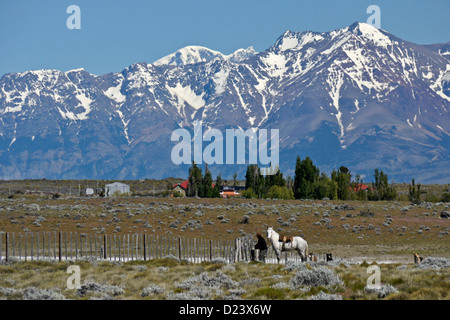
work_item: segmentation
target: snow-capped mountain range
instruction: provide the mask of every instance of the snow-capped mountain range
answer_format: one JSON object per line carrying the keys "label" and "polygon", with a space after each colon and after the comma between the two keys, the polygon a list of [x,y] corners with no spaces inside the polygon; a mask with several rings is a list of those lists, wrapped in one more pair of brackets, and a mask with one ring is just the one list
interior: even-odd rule
{"label": "snow-capped mountain range", "polygon": [[[329,171],[342,165],[370,181],[375,167],[383,170],[396,182],[408,182],[413,178],[422,183],[450,183],[450,44],[420,45],[405,41],[365,23],[355,23],[348,27],[324,33],[285,31],[268,50],[257,52],[251,47],[227,55],[201,46],[186,47],[153,63],[136,63],[120,72],[96,76],[82,69],[68,71],[44,70],[7,74],[0,79],[0,179],[40,178],[72,179],[93,178],[124,179],[186,177],[188,165],[174,165],[171,161],[171,151],[175,144],[170,140],[172,131],[180,127],[192,129],[194,120],[202,120],[205,128],[280,129],[280,165],[283,173],[293,175],[296,156],[312,158],[322,171]],[[246,166],[212,165],[213,175],[231,176],[236,170],[243,177]]]}
{"label": "snow-capped mountain range", "polygon": [[159,66],[163,65],[182,66],[189,64],[193,64],[197,63],[206,62],[216,59],[225,61],[225,60],[237,63],[239,63],[247,59],[256,54],[255,50],[251,46],[246,49],[239,49],[233,53],[229,55],[225,55],[220,52],[205,47],[199,46],[188,46],[181,49],[174,53],[160,59],[154,62],[153,65],[157,65]]}

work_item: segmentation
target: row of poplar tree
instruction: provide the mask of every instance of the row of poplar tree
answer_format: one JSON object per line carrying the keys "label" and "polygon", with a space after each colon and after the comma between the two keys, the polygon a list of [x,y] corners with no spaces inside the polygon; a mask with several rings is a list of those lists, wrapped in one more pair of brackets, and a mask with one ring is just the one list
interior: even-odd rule
{"label": "row of poplar tree", "polygon": [[261,176],[257,165],[252,165],[248,166],[246,176],[246,190],[243,196],[251,198],[269,198],[292,199],[322,199],[327,198],[333,200],[337,199],[344,200],[392,200],[396,198],[396,192],[392,185],[389,184],[387,175],[382,170],[374,169],[374,175],[375,183],[371,184],[365,189],[361,187],[365,184],[362,179],[358,174],[353,180],[350,170],[344,166],[332,171],[330,177],[324,172],[320,172],[320,170],[308,156],[302,160],[297,155],[295,170],[295,174],[293,179],[289,176],[284,180],[283,175],[279,170],[274,176]]}
{"label": "row of poplar tree", "polygon": [[[337,199],[344,200],[394,200],[397,194],[393,186],[389,184],[387,174],[378,169],[374,169],[374,183],[369,184],[367,189],[361,187],[365,184],[358,174],[353,180],[350,170],[344,166],[332,171],[330,176],[320,170],[308,156],[303,160],[297,155],[294,178],[289,177],[285,178],[279,169],[275,175],[263,175],[258,165],[252,164],[247,167],[245,178],[245,189],[241,195],[247,198],[267,198],[290,199],[322,199],[327,198],[333,200]],[[219,173],[214,184],[211,173],[206,164],[204,176],[200,167],[193,163],[189,171],[189,182],[187,196],[194,196],[211,198],[220,197],[220,187],[223,181]],[[234,179],[236,184],[236,173]]]}

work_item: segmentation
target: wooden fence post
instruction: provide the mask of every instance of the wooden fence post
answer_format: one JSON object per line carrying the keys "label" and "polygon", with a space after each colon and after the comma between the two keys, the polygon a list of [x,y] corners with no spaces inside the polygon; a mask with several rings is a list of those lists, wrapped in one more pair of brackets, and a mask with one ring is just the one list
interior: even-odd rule
{"label": "wooden fence post", "polygon": [[209,243],[209,259],[211,262],[212,258],[212,240],[210,240]]}
{"label": "wooden fence post", "polygon": [[54,231],[54,258],[56,261],[56,231]]}
{"label": "wooden fence post", "polygon": [[27,260],[27,233],[26,231],[24,235],[25,243],[25,251],[24,258],[26,262]]}
{"label": "wooden fence post", "polygon": [[104,248],[103,253],[103,258],[106,259],[106,234],[104,234],[104,240],[103,238],[104,242],[103,240],[104,243],[103,250]]}
{"label": "wooden fence post", "polygon": [[143,254],[144,260],[145,262],[147,257],[146,252],[146,235],[144,232],[143,237],[143,252],[144,250]]}
{"label": "wooden fence post", "polygon": [[8,262],[8,233],[4,234],[6,235],[5,242],[6,246],[6,250],[5,255],[6,255],[5,257],[5,261]]}
{"label": "wooden fence post", "polygon": [[21,240],[22,236],[21,238],[21,233],[19,233],[19,262],[21,259]]}
{"label": "wooden fence post", "polygon": [[39,257],[40,253],[39,244],[40,243],[39,238],[39,231],[37,231],[37,260],[39,260],[40,256]]}
{"label": "wooden fence post", "polygon": [[63,261],[62,260],[62,243],[61,245],[62,239],[62,233],[63,232],[59,231],[59,250],[58,254],[59,262]]}
{"label": "wooden fence post", "polygon": [[65,232],[64,235],[64,239],[65,247],[64,245],[65,249],[65,254],[66,260],[68,259],[67,252],[67,232]]}
{"label": "wooden fence post", "polygon": [[33,260],[33,253],[34,255],[33,250],[33,241],[34,241],[33,237],[33,233],[31,231],[30,235],[31,239],[30,244],[31,255],[30,255],[32,262]]}
{"label": "wooden fence post", "polygon": [[119,256],[119,261],[121,261],[121,238],[119,234],[118,237],[118,242]]}

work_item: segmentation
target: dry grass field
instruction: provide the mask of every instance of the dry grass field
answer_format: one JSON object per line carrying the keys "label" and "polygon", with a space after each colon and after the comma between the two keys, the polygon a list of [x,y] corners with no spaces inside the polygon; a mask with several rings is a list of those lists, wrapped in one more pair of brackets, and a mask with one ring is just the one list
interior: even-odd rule
{"label": "dry grass field", "polygon": [[[6,264],[0,264],[0,299],[58,300],[67,299],[85,300],[89,299],[202,300],[225,299],[238,300],[242,299],[249,300],[337,299],[354,300],[388,299],[401,300],[425,299],[430,300],[450,299],[450,268],[447,259],[445,268],[438,269],[432,262],[421,268],[413,264],[378,264],[381,283],[377,290],[369,290],[367,283],[369,275],[367,271],[368,264],[349,264],[343,260],[334,264],[318,263],[289,263],[285,265],[265,264],[258,262],[246,263],[242,262],[229,264],[220,262],[189,263],[170,258],[147,261],[120,262],[98,261],[52,262],[41,261],[13,262]],[[81,288],[77,289],[68,289],[67,282],[69,275],[66,271],[70,264],[75,264],[80,267]]]}
{"label": "dry grass field", "polygon": [[[1,263],[0,268],[0,299],[47,298],[88,299],[94,298],[135,299],[304,299],[312,298],[375,299],[449,299],[450,273],[448,263],[450,256],[450,219],[440,218],[441,212],[450,210],[450,203],[424,202],[419,205],[413,205],[407,201],[374,202],[364,201],[209,199],[154,197],[149,195],[111,198],[69,196],[64,194],[54,197],[55,189],[40,194],[25,192],[37,182],[28,182],[19,192],[9,192],[11,185],[0,184],[0,192],[9,190],[0,197],[0,232],[20,233],[42,231],[55,231],[106,234],[146,233],[152,235],[167,235],[208,239],[233,239],[258,232],[265,234],[265,230],[269,225],[285,235],[300,235],[309,242],[309,251],[319,256],[331,252],[337,263],[324,263],[290,267],[282,265],[243,262],[232,264],[217,262],[190,263],[173,259],[164,259],[137,262],[81,261],[72,262],[81,268],[84,291],[70,290],[66,288],[68,262],[29,261]],[[381,281],[389,294],[366,291],[367,265],[375,263],[381,268]],[[308,284],[298,282],[308,270],[317,271],[314,275],[319,275],[324,271],[325,283],[319,278]],[[421,268],[414,264],[413,252],[430,259],[428,267]],[[436,258],[443,258],[444,268],[437,268],[434,264]],[[339,279],[334,283],[328,284],[328,277]]]}

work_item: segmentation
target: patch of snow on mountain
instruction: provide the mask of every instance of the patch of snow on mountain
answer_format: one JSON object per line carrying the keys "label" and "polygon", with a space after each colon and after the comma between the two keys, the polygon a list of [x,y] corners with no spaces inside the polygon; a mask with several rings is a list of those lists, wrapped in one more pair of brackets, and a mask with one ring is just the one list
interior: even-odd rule
{"label": "patch of snow on mountain", "polygon": [[337,112],[334,114],[338,122],[340,129],[340,137],[341,145],[343,142],[344,128],[341,117],[342,117],[342,113],[339,106],[340,92],[342,86],[344,82],[344,77],[342,72],[334,70],[331,68],[329,68],[329,77],[327,78],[327,82],[330,87],[329,92],[330,97],[332,100],[332,104]]}
{"label": "patch of snow on mountain", "polygon": [[200,95],[198,95],[188,86],[184,87],[179,83],[177,83],[176,87],[171,87],[167,85],[166,87],[172,96],[176,97],[178,101],[178,111],[183,106],[185,102],[196,110],[197,110],[205,106],[205,101],[203,100],[204,92]]}
{"label": "patch of snow on mountain", "polygon": [[122,94],[120,90],[122,85],[122,81],[120,81],[120,82],[117,86],[108,88],[108,90],[103,93],[109,98],[113,100],[118,103],[122,103],[126,100],[126,96]]}
{"label": "patch of snow on mountain", "polygon": [[245,49],[239,49],[237,50],[233,53],[229,55],[224,56],[225,59],[235,63],[240,63],[244,61],[257,53],[251,45],[249,48]]}
{"label": "patch of snow on mountain", "polygon": [[226,86],[228,77],[230,72],[230,70],[227,70],[225,67],[220,70],[220,71],[216,73],[213,79],[214,82],[216,86],[216,94],[220,95],[221,94],[225,91]]}
{"label": "patch of snow on mountain", "polygon": [[123,114],[120,110],[116,110],[116,111],[118,114],[124,127],[124,134],[126,139],[128,143],[129,146],[131,143],[128,133],[128,125],[130,121],[131,120],[125,121],[125,118]]}
{"label": "patch of snow on mountain", "polygon": [[283,37],[282,43],[280,49],[280,51],[284,51],[295,48],[298,44],[299,43],[297,38],[295,37],[285,37],[284,39]]}
{"label": "patch of snow on mountain", "polygon": [[385,48],[390,45],[392,45],[392,43],[389,37],[384,34],[378,29],[374,26],[366,23],[359,23],[357,29],[356,27],[355,31],[359,30],[361,34],[361,35],[370,40],[378,46],[384,47]]}
{"label": "patch of snow on mountain", "polygon": [[287,69],[286,66],[287,61],[284,55],[273,53],[275,52],[268,52],[268,56],[262,59],[268,68],[268,70],[267,70],[271,77],[280,77],[284,75]]}
{"label": "patch of snow on mountain", "polygon": [[441,71],[438,78],[436,80],[430,87],[433,91],[441,97],[448,101],[450,101],[450,97],[444,94],[442,82],[445,81],[449,81],[450,77],[450,64],[447,64],[446,69],[445,71]]}
{"label": "patch of snow on mountain", "polygon": [[178,66],[203,62],[209,61],[217,58],[224,60],[224,55],[218,51],[212,50],[208,48],[200,46],[187,46],[154,62],[153,65],[161,66],[162,65],[171,65]]}
{"label": "patch of snow on mountain", "polygon": [[86,110],[85,111],[76,115],[76,118],[79,120],[84,120],[88,119],[87,115],[91,112],[91,104],[93,101],[85,95],[83,94],[77,94],[76,97],[80,102],[82,107]]}

